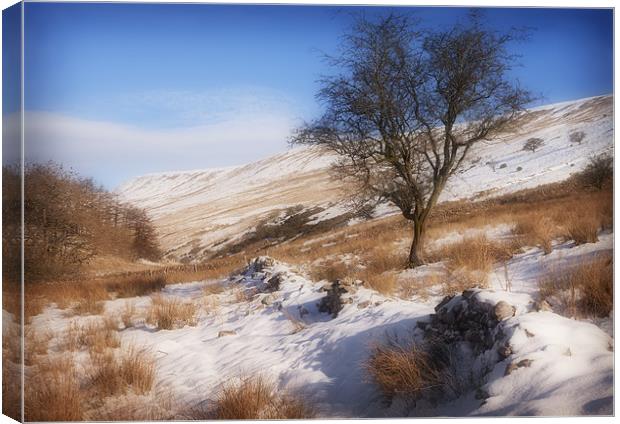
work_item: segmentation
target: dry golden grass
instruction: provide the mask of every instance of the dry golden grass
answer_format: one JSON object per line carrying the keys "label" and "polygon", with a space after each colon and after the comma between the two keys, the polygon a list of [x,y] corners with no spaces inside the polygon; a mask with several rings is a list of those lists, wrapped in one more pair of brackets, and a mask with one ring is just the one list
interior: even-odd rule
{"label": "dry golden grass", "polygon": [[88,286],[84,285],[85,286],[76,286],[77,296],[77,302],[71,311],[78,315],[99,315],[103,312],[104,308],[103,300],[108,298],[108,294],[104,287],[97,285]]}
{"label": "dry golden grass", "polygon": [[92,421],[162,421],[181,420],[185,418],[184,416],[177,416],[176,413],[178,406],[173,395],[170,391],[162,391],[149,396],[126,396],[116,397],[112,400],[99,407],[91,409],[85,413],[85,420]]}
{"label": "dry golden grass", "polygon": [[26,381],[25,392],[25,415],[26,421],[79,421],[83,419],[83,392],[80,387],[78,374],[75,368],[73,358],[69,356],[62,356],[40,362],[37,366],[36,372],[29,373]]}
{"label": "dry golden grass", "polygon": [[476,270],[486,272],[490,272],[495,262],[507,260],[511,257],[514,251],[514,246],[510,243],[499,241],[489,239],[485,234],[480,234],[474,236],[466,237],[456,243],[446,244],[435,250],[429,256],[430,262],[448,261],[450,269],[459,269]]}
{"label": "dry golden grass", "polygon": [[115,294],[119,298],[123,298],[143,296],[160,291],[166,286],[167,280],[164,275],[158,274],[153,275],[131,275],[119,277],[109,277],[110,281],[104,284],[107,291]]}
{"label": "dry golden grass", "polygon": [[[576,317],[607,317],[613,308],[613,257],[611,253],[600,254],[592,260],[583,263],[571,269],[562,271],[554,270],[550,272],[539,281],[539,291],[542,298],[550,300],[557,311]],[[551,299],[557,299],[557,303]]]}
{"label": "dry golden grass", "polygon": [[120,318],[125,328],[129,328],[133,327],[134,323],[134,317],[136,314],[136,307],[134,302],[130,301],[126,301],[120,314]]}
{"label": "dry golden grass", "polygon": [[220,294],[226,290],[226,289],[225,285],[219,282],[211,284],[206,284],[203,288],[203,294],[206,296],[215,295]]}
{"label": "dry golden grass", "polygon": [[275,384],[261,375],[241,379],[241,382],[226,382],[213,399],[213,406],[207,410],[198,408],[193,413],[191,418],[196,420],[207,419],[239,420],[246,419],[263,419],[267,420],[286,419],[309,419],[315,416],[314,409],[300,397],[287,393],[278,393]]}
{"label": "dry golden grass", "polygon": [[155,379],[155,358],[151,353],[144,349],[137,349],[133,345],[124,351],[120,359],[120,373],[123,380],[136,394],[144,394],[152,389]]}
{"label": "dry golden grass", "polygon": [[564,221],[564,225],[566,232],[566,237],[569,239],[574,240],[576,245],[588,243],[594,243],[598,241],[598,232],[601,227],[601,219],[597,216],[589,215],[585,215],[573,212],[567,214]]}
{"label": "dry golden grass", "polygon": [[326,261],[318,265],[312,266],[309,271],[309,277],[314,281],[324,281],[333,282],[351,275],[352,271],[351,267],[341,261]]}
{"label": "dry golden grass", "polygon": [[410,277],[401,277],[398,281],[397,287],[399,290],[399,296],[404,299],[410,299],[415,296],[424,300],[428,299],[430,295],[429,288],[443,283],[448,280],[444,271],[438,271],[429,275]]}
{"label": "dry golden grass", "polygon": [[21,376],[19,367],[11,365],[6,357],[6,353],[3,351],[2,366],[2,414],[21,422]]}
{"label": "dry golden grass", "polygon": [[441,374],[431,356],[423,349],[410,342],[399,342],[392,339],[383,344],[377,344],[372,347],[370,355],[363,367],[371,382],[375,384],[389,402],[397,396],[401,396],[405,399],[414,399],[422,394],[426,390],[437,387],[441,382]]}
{"label": "dry golden grass", "polygon": [[129,347],[118,354],[110,350],[90,354],[91,365],[88,371],[90,385],[95,398],[99,400],[106,397],[125,393],[130,390],[137,394],[144,394],[151,390],[155,377],[155,359],[148,351]]}
{"label": "dry golden grass", "polygon": [[180,299],[175,297],[166,297],[159,295],[154,295],[152,298],[152,303],[147,313],[146,322],[157,327],[155,328],[168,330],[177,328],[181,328],[186,325],[193,326],[197,325],[197,316],[196,318],[197,309],[195,303],[184,302]]}
{"label": "dry golden grass", "polygon": [[109,348],[116,348],[120,346],[120,341],[117,330],[118,328],[114,319],[110,317],[104,317],[104,318],[93,320],[83,325],[79,325],[76,321],[72,321],[66,331],[64,339],[64,349],[70,351],[77,351],[85,348],[92,353],[100,353],[105,351]]}
{"label": "dry golden grass", "polygon": [[535,246],[540,247],[546,255],[552,252],[552,240],[561,233],[558,227],[551,218],[544,216],[533,216],[523,215],[516,218],[515,226],[513,232],[519,239],[520,244],[524,246]]}
{"label": "dry golden grass", "polygon": [[36,355],[47,355],[48,347],[50,341],[54,335],[50,330],[40,330],[36,329],[31,325],[24,326],[24,361],[25,365],[30,365],[36,361]]}
{"label": "dry golden grass", "polygon": [[450,244],[445,244],[431,252],[428,257],[431,262],[447,261],[445,266],[447,273],[443,282],[443,291],[446,296],[474,287],[486,287],[488,283],[488,275],[497,262],[505,261],[512,257],[519,246],[512,242],[491,240],[483,234],[467,237],[460,241]]}

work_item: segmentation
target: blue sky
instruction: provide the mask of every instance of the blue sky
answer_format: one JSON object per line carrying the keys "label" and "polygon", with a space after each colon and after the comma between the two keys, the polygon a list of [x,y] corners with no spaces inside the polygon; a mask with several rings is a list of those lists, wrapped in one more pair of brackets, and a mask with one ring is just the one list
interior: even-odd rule
{"label": "blue sky", "polygon": [[[27,155],[34,160],[54,159],[112,188],[127,178],[149,172],[237,165],[286,149],[286,140],[292,128],[320,114],[320,108],[314,97],[319,76],[329,71],[321,56],[336,51],[339,38],[351,23],[351,13],[363,8],[367,14],[385,13],[388,9],[379,7],[267,6],[163,4],[113,4],[25,3],[25,94]],[[530,42],[514,46],[523,56],[513,74],[525,86],[544,96],[544,104],[612,92],[612,10],[512,9],[497,8],[486,10],[491,25],[502,30],[514,25],[535,27]],[[406,8],[421,17],[424,27],[450,26],[468,12],[462,8]],[[11,112],[10,102],[5,102],[4,113]]]}

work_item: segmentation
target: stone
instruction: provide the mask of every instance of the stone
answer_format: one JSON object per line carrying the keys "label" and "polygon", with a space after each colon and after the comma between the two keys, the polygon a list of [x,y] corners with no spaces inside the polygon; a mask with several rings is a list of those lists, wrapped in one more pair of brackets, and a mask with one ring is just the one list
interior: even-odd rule
{"label": "stone", "polygon": [[268,295],[266,295],[261,298],[261,303],[266,306],[269,306],[273,304],[275,300],[274,296],[270,294]]}
{"label": "stone", "polygon": [[498,350],[498,354],[504,359],[508,357],[513,353],[512,348],[509,344],[505,344],[505,345],[499,347]]}
{"label": "stone", "polygon": [[543,311],[549,312],[553,312],[553,310],[551,306],[546,300],[542,299],[535,302],[534,307],[537,312],[545,312]]}
{"label": "stone", "polygon": [[509,375],[516,370],[520,368],[529,367],[530,367],[533,362],[533,360],[529,359],[524,359],[516,363],[510,363],[507,367],[505,373],[505,375]]}
{"label": "stone", "polygon": [[266,291],[272,292],[277,291],[280,289],[280,285],[281,283],[284,279],[280,273],[273,275],[267,282]]}
{"label": "stone", "polygon": [[515,316],[515,308],[511,305],[504,301],[499,301],[495,306],[493,310],[494,316],[498,321],[502,321],[511,317]]}
{"label": "stone", "polygon": [[435,306],[434,310],[437,312],[451,300],[455,296],[446,296],[439,304]]}
{"label": "stone", "polygon": [[236,335],[236,332],[232,330],[224,330],[218,332],[218,338],[224,337],[227,336]]}
{"label": "stone", "polygon": [[462,296],[466,299],[470,299],[476,292],[475,290],[469,289],[462,292]]}
{"label": "stone", "polygon": [[489,398],[489,394],[484,389],[480,388],[479,387],[476,391],[475,395],[475,399],[481,400]]}
{"label": "stone", "polygon": [[364,309],[370,306],[371,302],[367,300],[358,303],[357,306],[358,309]]}
{"label": "stone", "polygon": [[339,281],[337,280],[331,284],[331,286],[327,292],[326,296],[322,298],[319,304],[319,312],[323,312],[330,313],[334,319],[338,314],[343,307],[343,300],[340,296],[347,291],[341,286]]}
{"label": "stone", "polygon": [[525,331],[526,336],[529,338],[532,338],[536,335],[535,334],[531,332],[527,329],[524,329]]}

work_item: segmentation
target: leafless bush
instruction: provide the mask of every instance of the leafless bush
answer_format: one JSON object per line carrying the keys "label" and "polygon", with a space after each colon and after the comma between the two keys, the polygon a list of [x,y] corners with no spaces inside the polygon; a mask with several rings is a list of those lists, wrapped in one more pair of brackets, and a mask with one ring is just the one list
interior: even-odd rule
{"label": "leafless bush", "polygon": [[581,180],[585,185],[597,188],[597,189],[601,190],[605,184],[613,179],[613,156],[607,153],[604,153],[597,155],[590,158],[588,163],[580,175]]}

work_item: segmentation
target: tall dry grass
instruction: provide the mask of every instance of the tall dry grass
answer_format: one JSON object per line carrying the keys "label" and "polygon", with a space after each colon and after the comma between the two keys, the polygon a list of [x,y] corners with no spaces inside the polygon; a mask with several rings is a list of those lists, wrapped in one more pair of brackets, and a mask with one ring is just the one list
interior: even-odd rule
{"label": "tall dry grass", "polygon": [[197,309],[195,304],[190,302],[185,302],[178,298],[174,297],[167,297],[157,295],[153,296],[151,305],[147,313],[146,322],[154,326],[158,329],[168,330],[182,327],[187,325],[194,326],[197,324]]}
{"label": "tall dry grass", "polygon": [[363,365],[364,371],[372,383],[376,385],[386,400],[391,401],[396,397],[401,397],[405,400],[419,398],[426,391],[436,388],[441,385],[442,379],[441,371],[431,354],[411,341],[400,342],[394,339],[390,339],[385,343],[372,345],[369,357]]}
{"label": "tall dry grass", "polygon": [[205,420],[203,419],[232,420],[259,419],[263,420],[304,419],[313,418],[316,414],[312,406],[305,401],[299,396],[289,393],[278,392],[275,383],[263,376],[246,377],[237,382],[230,382],[224,383],[213,399],[211,407],[207,409],[197,408],[193,411],[192,419]]}
{"label": "tall dry grass", "polygon": [[155,359],[146,349],[139,349],[132,346],[120,350],[120,353],[110,350],[90,354],[91,367],[88,369],[89,383],[94,392],[99,396],[106,397],[125,393],[130,390],[137,394],[144,394],[152,389],[155,378]]}
{"label": "tall dry grass", "polygon": [[83,410],[84,394],[81,388],[79,374],[74,365],[74,359],[70,356],[63,356],[47,359],[37,364],[36,372],[29,373],[26,380],[25,393],[25,421],[79,421],[83,419],[84,409]]}
{"label": "tall dry grass", "polygon": [[605,253],[584,262],[568,270],[552,270],[539,280],[539,292],[541,297],[551,302],[555,311],[576,317],[608,317],[613,308],[613,257],[611,253]]}

